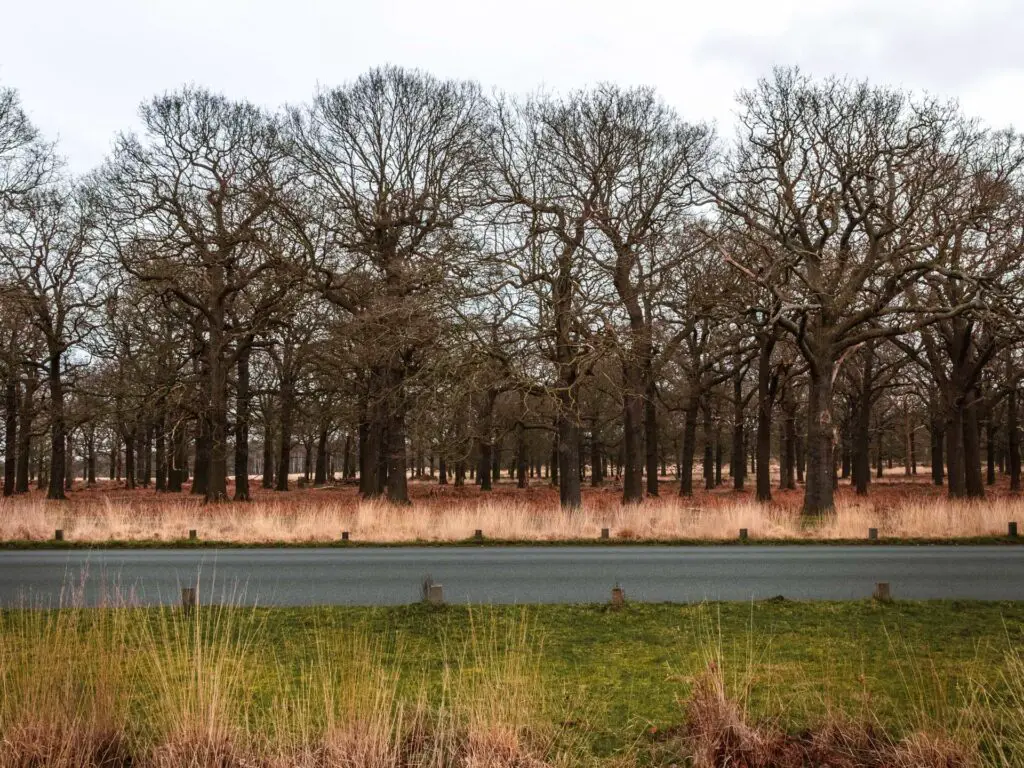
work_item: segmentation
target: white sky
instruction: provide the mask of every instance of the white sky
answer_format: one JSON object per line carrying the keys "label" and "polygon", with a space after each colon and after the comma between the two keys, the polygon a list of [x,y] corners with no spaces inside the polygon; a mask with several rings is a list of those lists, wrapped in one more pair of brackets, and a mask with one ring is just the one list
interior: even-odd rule
{"label": "white sky", "polygon": [[58,140],[74,171],[85,171],[102,160],[116,131],[135,128],[138,103],[189,81],[270,107],[307,100],[316,86],[345,83],[372,66],[388,63],[424,68],[439,76],[477,79],[486,87],[524,93],[540,87],[562,90],[602,81],[653,85],[685,118],[712,120],[729,132],[735,93],[775,66],[797,64],[814,75],[842,74],[958,98],[966,111],[1000,127],[1011,124],[1024,130],[1024,0],[705,0],[701,2],[637,0],[378,0],[90,0],[1,0],[0,5],[0,84],[17,88],[36,125]]}

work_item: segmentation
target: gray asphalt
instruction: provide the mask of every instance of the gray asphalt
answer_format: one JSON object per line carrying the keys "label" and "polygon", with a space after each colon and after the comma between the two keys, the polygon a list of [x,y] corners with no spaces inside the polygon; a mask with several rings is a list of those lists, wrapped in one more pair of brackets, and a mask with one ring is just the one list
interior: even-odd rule
{"label": "gray asphalt", "polygon": [[579,603],[608,601],[613,585],[622,585],[628,600],[681,602],[764,599],[779,596],[799,600],[861,599],[870,596],[876,582],[889,581],[895,599],[937,599],[1024,600],[1024,547],[773,546],[717,547],[546,547],[161,550],[45,550],[0,552],[0,607],[92,605],[112,600],[151,604],[180,601],[181,587],[198,585],[201,602],[273,605],[384,605],[418,601],[425,575],[442,584],[446,601],[454,603]]}

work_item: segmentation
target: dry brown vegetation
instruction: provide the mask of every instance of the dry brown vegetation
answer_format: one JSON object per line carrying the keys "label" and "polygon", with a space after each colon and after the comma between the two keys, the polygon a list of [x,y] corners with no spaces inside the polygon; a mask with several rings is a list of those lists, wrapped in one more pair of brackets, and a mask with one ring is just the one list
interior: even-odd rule
{"label": "dry brown vegetation", "polygon": [[70,503],[54,504],[38,493],[0,501],[0,541],[40,541],[52,538],[55,529],[62,528],[68,540],[95,542],[118,540],[177,541],[196,528],[201,539],[231,542],[330,542],[349,530],[352,540],[361,542],[456,541],[470,538],[479,528],[488,539],[526,541],[586,540],[598,537],[602,528],[609,527],[612,540],[732,540],[740,528],[747,528],[752,539],[865,539],[868,528],[878,528],[880,537],[933,539],[1004,536],[1008,521],[1024,520],[1024,500],[1003,486],[994,486],[985,502],[949,501],[940,487],[892,476],[876,481],[870,496],[856,496],[848,486],[838,491],[836,513],[810,525],[800,514],[802,491],[778,491],[772,504],[757,504],[750,493],[716,490],[681,499],[670,482],[662,482],[662,495],[639,506],[622,506],[617,487],[585,490],[583,511],[571,512],[559,509],[558,490],[540,481],[523,490],[502,482],[487,494],[472,486],[458,488],[411,481],[412,507],[362,500],[353,486],[338,486],[287,492],[257,491],[253,502],[241,505],[208,505],[192,495],[159,494],[143,489],[129,491],[107,484],[70,492]]}

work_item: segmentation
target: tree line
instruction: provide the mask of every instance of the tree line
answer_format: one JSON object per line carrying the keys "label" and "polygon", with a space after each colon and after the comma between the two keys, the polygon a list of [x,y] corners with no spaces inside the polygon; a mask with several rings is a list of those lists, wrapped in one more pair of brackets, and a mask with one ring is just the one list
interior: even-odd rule
{"label": "tree line", "polygon": [[297,447],[307,476],[322,484],[338,473],[367,496],[409,503],[409,475],[462,485],[470,476],[486,491],[504,468],[523,485],[542,474],[559,487],[562,507],[579,508],[582,484],[621,479],[624,504],[660,494],[659,475],[675,474],[680,495],[692,495],[698,457],[706,489],[721,484],[723,462],[735,489],[752,480],[759,501],[803,481],[808,516],[829,511],[841,478],[867,494],[872,472],[899,461],[911,475],[924,463],[952,497],[982,497],[999,467],[1019,490],[1018,383],[1021,364],[1022,140],[1013,130],[992,130],[947,101],[842,78],[813,79],[796,69],[778,69],[738,95],[735,134],[721,137],[708,123],[686,121],[651,89],[602,84],[566,94],[486,95],[479,84],[388,66],[316,93],[309,103],[271,111],[193,86],[166,93],[140,106],[140,130],[118,134],[102,166],[74,177],[27,117],[14,89],[0,89],[0,378],[4,387],[4,495],[26,492],[34,476],[52,499],[64,499],[79,466],[87,484],[100,472],[163,492],[191,491],[217,501],[250,498],[250,473],[258,466],[263,486],[286,491]]}

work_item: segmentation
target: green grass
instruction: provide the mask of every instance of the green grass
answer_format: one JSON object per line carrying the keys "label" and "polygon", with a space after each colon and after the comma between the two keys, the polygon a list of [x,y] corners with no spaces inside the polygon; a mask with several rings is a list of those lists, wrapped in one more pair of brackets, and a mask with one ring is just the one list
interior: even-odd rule
{"label": "green grass", "polygon": [[[600,761],[627,753],[642,764],[661,760],[650,734],[678,727],[692,682],[713,660],[723,671],[729,689],[755,719],[771,719],[793,732],[837,716],[870,722],[897,736],[921,729],[955,731],[980,690],[994,697],[987,705],[1005,700],[1008,655],[1024,645],[1024,603],[929,602],[770,602],[691,605],[629,604],[617,611],[606,605],[556,606],[440,606],[200,609],[210,620],[192,624],[218,638],[213,644],[224,659],[244,647],[244,680],[231,682],[233,692],[246,690],[246,715],[257,731],[271,728],[280,704],[282,686],[301,687],[309,671],[328,660],[340,668],[365,668],[367,643],[373,646],[372,666],[393,672],[399,696],[413,699],[424,691],[439,702],[452,684],[453,669],[464,685],[511,658],[537,673],[494,676],[487,697],[502,696],[507,680],[531,679],[531,693],[516,693],[517,701],[536,696],[535,707],[561,741]],[[117,625],[114,646],[130,659],[136,642],[148,647],[138,655],[156,657],[164,644],[188,646],[191,631],[176,611],[145,609],[132,614],[131,626]],[[36,635],[26,629],[26,613],[10,611],[0,613],[0,644],[9,648]],[[143,720],[152,695],[139,682],[154,664],[145,660],[133,684],[137,719]],[[91,611],[82,610],[61,631],[69,637],[90,624]],[[156,661],[170,670],[177,663]],[[174,702],[167,711],[187,708]]]}
{"label": "green grass", "polygon": [[[556,698],[583,704],[596,742],[608,749],[624,743],[650,726],[662,729],[678,724],[690,679],[705,667],[710,653],[720,651],[724,669],[738,683],[752,676],[751,705],[754,715],[783,715],[793,729],[802,728],[836,707],[854,714],[869,698],[874,716],[896,728],[905,727],[923,695],[932,701],[932,708],[953,704],[956,690],[973,678],[995,683],[1008,647],[1024,645],[1024,603],[948,602],[944,601],[877,603],[873,601],[824,603],[768,601],[698,605],[630,604],[618,612],[606,606],[531,606],[525,611],[533,635],[542,643],[541,664],[548,688]],[[406,606],[391,608],[272,609],[264,614],[268,636],[279,658],[296,665],[308,651],[302,630],[338,630],[354,626],[383,637],[397,632],[404,641],[395,658],[410,679],[423,672],[436,676],[442,668],[444,646],[467,632],[471,610],[465,607]],[[521,620],[523,608],[496,606],[473,610],[476,616],[506,626]]]}

